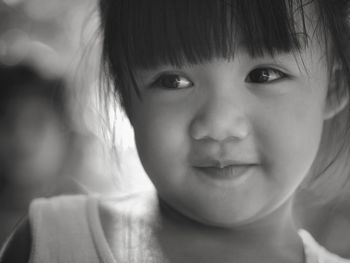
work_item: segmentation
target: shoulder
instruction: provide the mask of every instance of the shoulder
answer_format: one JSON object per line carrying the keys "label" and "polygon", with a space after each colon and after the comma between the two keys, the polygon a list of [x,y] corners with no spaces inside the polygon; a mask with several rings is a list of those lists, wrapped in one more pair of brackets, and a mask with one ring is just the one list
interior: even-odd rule
{"label": "shoulder", "polygon": [[15,230],[5,243],[2,248],[0,252],[0,263],[9,263],[13,262],[20,263],[29,261],[32,240],[31,239],[31,233],[29,221],[28,219],[25,219]]}
{"label": "shoulder", "polygon": [[[92,196],[86,195],[63,195],[47,198],[38,198],[32,201],[29,207],[29,219],[31,227],[35,230],[37,225],[41,225],[45,226],[47,224],[51,225],[55,223],[58,224],[63,220],[63,222],[71,222],[73,223],[77,221],[78,218],[83,218],[87,215],[85,212],[92,200],[96,199],[97,197],[93,195]],[[72,219],[71,221],[68,219]]]}
{"label": "shoulder", "polygon": [[82,209],[76,209],[80,207],[84,209],[85,204],[89,197],[81,195],[73,196],[60,196],[48,198],[39,198],[32,201],[29,208],[28,217],[20,223],[2,247],[0,253],[0,263],[14,262],[19,263],[24,262],[28,262],[32,252],[32,246],[35,241],[33,238],[36,232],[48,232],[48,228],[53,224],[57,224],[66,222],[66,220],[60,220],[69,216],[73,217],[75,212],[76,215]]}
{"label": "shoulder", "polygon": [[320,263],[318,262],[327,263],[350,263],[350,259],[348,259],[342,258],[337,255],[332,253],[322,246],[312,237],[310,233],[305,230],[301,229],[300,231],[299,229],[299,234],[304,244],[305,254],[307,259],[306,263]]}
{"label": "shoulder", "polygon": [[38,207],[45,208],[49,209],[50,208],[54,209],[71,207],[74,206],[78,206],[83,204],[87,201],[92,198],[92,196],[84,195],[58,195],[60,196],[56,196],[48,198],[40,198],[34,199],[31,203],[29,209],[29,213],[34,208]]}
{"label": "shoulder", "polygon": [[38,234],[49,236],[56,231],[74,229],[74,227],[78,227],[87,221],[87,215],[86,211],[88,207],[89,200],[94,198],[93,197],[82,195],[64,195],[48,198],[38,198],[31,202],[28,215],[31,229],[34,237]]}

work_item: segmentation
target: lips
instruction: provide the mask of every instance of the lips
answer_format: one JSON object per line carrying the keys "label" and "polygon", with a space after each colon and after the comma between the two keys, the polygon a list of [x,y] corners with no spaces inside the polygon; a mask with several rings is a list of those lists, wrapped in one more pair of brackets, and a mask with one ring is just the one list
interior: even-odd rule
{"label": "lips", "polygon": [[230,164],[232,165],[227,165],[223,167],[217,166],[209,166],[195,167],[195,169],[199,171],[203,174],[216,179],[224,179],[237,178],[243,175],[256,166],[255,164]]}

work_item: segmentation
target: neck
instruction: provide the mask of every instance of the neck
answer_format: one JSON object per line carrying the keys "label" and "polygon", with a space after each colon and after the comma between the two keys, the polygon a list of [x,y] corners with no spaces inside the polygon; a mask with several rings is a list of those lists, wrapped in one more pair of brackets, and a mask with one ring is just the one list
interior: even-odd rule
{"label": "neck", "polygon": [[227,258],[230,253],[229,262],[303,262],[303,247],[292,218],[291,207],[291,202],[290,200],[273,212],[251,223],[237,227],[214,227],[201,224],[185,217],[165,204],[161,202],[161,212],[163,216],[163,236],[169,235],[173,238],[165,238],[163,241],[172,243],[172,241],[188,247],[193,251],[207,251],[208,255],[223,256]]}

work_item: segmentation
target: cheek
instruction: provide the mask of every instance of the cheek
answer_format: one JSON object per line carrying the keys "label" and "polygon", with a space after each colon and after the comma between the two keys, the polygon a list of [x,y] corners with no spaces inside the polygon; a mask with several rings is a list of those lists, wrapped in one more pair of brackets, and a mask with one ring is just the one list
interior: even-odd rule
{"label": "cheek", "polygon": [[266,164],[267,173],[274,177],[279,184],[290,184],[290,181],[297,182],[301,181],[307,174],[316,156],[319,145],[322,132],[323,121],[322,112],[322,98],[318,99],[304,94],[297,97],[287,98],[283,100],[272,109],[259,111],[265,116],[259,116],[257,122],[260,128],[257,128],[260,145],[259,146],[265,160]]}
{"label": "cheek", "polygon": [[178,108],[175,110],[170,107],[150,106],[146,104],[136,110],[135,110],[133,122],[135,136],[135,140],[138,152],[143,165],[146,171],[153,181],[155,177],[160,177],[165,173],[169,173],[172,171],[180,172],[181,167],[180,164],[185,160],[189,145],[188,141],[187,124],[187,114]]}

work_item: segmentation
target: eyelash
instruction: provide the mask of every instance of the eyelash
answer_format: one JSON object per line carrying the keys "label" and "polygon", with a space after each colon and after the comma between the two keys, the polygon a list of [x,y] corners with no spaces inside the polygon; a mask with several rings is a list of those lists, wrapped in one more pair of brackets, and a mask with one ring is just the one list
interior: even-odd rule
{"label": "eyelash", "polygon": [[[152,88],[160,88],[164,89],[175,90],[186,89],[194,86],[194,83],[187,78],[177,73],[165,73],[158,77],[151,85]],[[258,84],[271,83],[289,77],[286,73],[274,68],[270,68],[266,67],[267,68],[256,68],[249,72],[245,80],[245,82]],[[267,78],[271,78],[271,75],[274,75],[272,80]]]}

